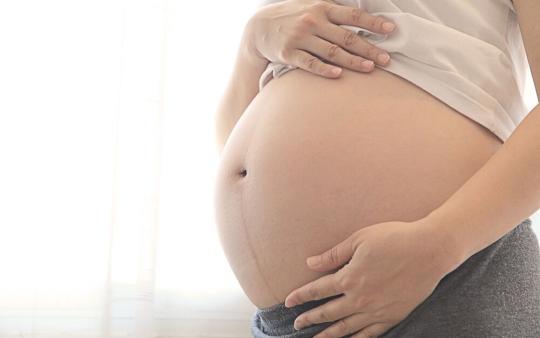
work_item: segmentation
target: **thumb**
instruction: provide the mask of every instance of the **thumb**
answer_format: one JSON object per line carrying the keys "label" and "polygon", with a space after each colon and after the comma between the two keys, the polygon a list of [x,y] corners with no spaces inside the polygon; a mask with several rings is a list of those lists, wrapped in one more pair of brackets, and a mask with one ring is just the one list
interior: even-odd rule
{"label": "thumb", "polygon": [[352,240],[352,235],[340,243],[330,249],[319,255],[312,256],[307,258],[307,264],[311,269],[315,269],[319,271],[324,271],[334,269],[339,267],[343,265],[349,261],[352,257],[354,253],[353,245]]}

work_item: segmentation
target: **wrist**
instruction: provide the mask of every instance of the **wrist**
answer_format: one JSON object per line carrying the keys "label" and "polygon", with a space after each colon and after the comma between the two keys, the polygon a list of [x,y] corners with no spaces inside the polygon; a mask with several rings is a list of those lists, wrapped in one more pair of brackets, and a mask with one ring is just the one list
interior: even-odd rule
{"label": "wrist", "polygon": [[433,212],[418,221],[419,226],[423,228],[428,233],[428,239],[433,245],[434,257],[436,264],[444,275],[452,271],[466,261],[467,257],[466,252],[463,248],[462,244],[457,238],[450,224],[442,217],[437,213]]}
{"label": "wrist", "polygon": [[255,39],[254,40],[255,35],[254,31],[256,23],[256,16],[254,16],[249,19],[244,28],[240,44],[239,54],[239,58],[248,64],[254,67],[265,69],[269,62],[269,60],[259,53],[258,49],[256,48]]}

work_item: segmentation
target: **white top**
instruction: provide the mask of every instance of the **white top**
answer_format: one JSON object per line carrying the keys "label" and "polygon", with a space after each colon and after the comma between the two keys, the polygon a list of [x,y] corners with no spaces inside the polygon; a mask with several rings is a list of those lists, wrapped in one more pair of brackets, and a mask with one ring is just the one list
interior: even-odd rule
{"label": "white top", "polygon": [[[466,116],[487,128],[504,142],[529,112],[524,101],[526,75],[530,70],[512,0],[455,0],[451,1],[433,0],[335,0],[338,4],[363,8],[372,15],[380,15],[396,22],[396,29],[388,35],[374,33],[359,27],[344,25],[340,27],[352,30],[363,36],[368,41],[391,54],[391,62],[386,66],[375,66],[400,76],[415,84]],[[270,80],[298,67],[271,61],[260,78],[259,91]],[[264,4],[275,2],[266,0]]]}

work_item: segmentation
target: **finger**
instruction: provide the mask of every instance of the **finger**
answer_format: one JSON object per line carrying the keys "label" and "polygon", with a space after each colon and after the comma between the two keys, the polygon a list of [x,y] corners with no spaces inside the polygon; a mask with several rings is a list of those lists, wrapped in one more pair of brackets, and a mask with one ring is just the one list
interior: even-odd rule
{"label": "finger", "polygon": [[381,335],[387,331],[389,329],[388,324],[382,323],[375,323],[363,329],[359,332],[351,337],[352,338],[375,338]]}
{"label": "finger", "polygon": [[[387,65],[390,59],[390,55],[383,49],[371,43],[353,31],[352,30],[343,28],[332,23],[327,23],[325,24],[317,25],[315,29],[314,34],[331,43],[337,44],[344,49],[352,53],[373,61],[380,65]],[[378,58],[381,55],[385,55],[389,57],[386,61]]]}
{"label": "finger", "polygon": [[319,255],[313,256],[307,258],[307,263],[310,268],[319,271],[325,271],[331,269],[337,268],[345,264],[350,260],[354,253],[353,240],[353,236],[349,236],[344,240],[340,243],[330,249]]}
{"label": "finger", "polygon": [[[287,58],[287,62],[298,67],[307,71],[313,73],[326,77],[332,78],[339,77],[342,71],[341,68],[333,66],[322,61],[317,57],[305,51],[299,49],[295,49],[291,52],[291,56]],[[339,71],[337,73],[333,73],[333,69],[337,69]]]}
{"label": "finger", "polygon": [[368,72],[372,71],[374,69],[374,65],[373,61],[364,58],[350,53],[339,46],[313,35],[311,35],[302,41],[302,45],[298,47],[321,57],[325,60],[330,62],[336,65],[345,67],[355,71]]}
{"label": "finger", "polygon": [[381,16],[373,15],[368,12],[363,8],[339,5],[335,4],[329,4],[326,10],[326,13],[328,20],[336,24],[342,24],[360,27],[378,33],[387,34],[391,32],[395,29],[395,25],[392,21]]}
{"label": "finger", "polygon": [[350,316],[340,320],[330,326],[313,337],[314,338],[338,338],[358,331],[370,324],[370,317],[368,313],[363,312],[361,313],[356,313]]}
{"label": "finger", "polygon": [[313,300],[317,300],[332,296],[341,294],[344,291],[341,287],[339,281],[339,274],[327,274],[318,279],[307,284],[291,292],[286,298],[284,303],[286,307],[291,307]]}
{"label": "finger", "polygon": [[315,308],[303,313],[295,319],[294,326],[297,330],[314,324],[328,322],[332,322],[355,313],[354,304],[347,295],[345,295],[327,302]]}

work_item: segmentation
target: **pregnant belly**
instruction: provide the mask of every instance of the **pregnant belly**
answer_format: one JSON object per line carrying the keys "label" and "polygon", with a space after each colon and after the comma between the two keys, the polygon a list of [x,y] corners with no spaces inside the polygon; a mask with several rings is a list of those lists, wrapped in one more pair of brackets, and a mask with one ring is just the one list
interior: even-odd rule
{"label": "pregnant belly", "polygon": [[299,69],[293,70],[269,82],[253,100],[235,126],[223,150],[215,181],[215,211],[218,233],[226,257],[243,290],[254,305],[260,308],[282,302],[292,290],[325,274],[308,269],[304,260],[309,256],[322,253],[363,227],[390,220],[412,221],[423,217],[442,203],[485,163],[503,143],[496,136],[479,124],[461,114],[410,82],[389,72],[376,68],[371,74],[359,73],[345,69],[340,79],[327,79]]}

